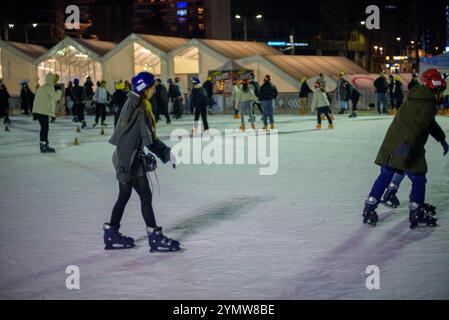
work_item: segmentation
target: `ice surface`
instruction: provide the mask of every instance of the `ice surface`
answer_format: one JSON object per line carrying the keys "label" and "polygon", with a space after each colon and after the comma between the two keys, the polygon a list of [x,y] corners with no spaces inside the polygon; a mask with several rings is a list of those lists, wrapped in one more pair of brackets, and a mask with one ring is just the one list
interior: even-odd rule
{"label": "ice surface", "polygon": [[[50,140],[58,153],[54,155],[41,155],[38,149],[38,124],[26,117],[14,117],[10,133],[0,130],[0,299],[329,299],[449,299],[449,158],[443,158],[441,146],[430,138],[428,145],[428,201],[437,206],[440,227],[409,230],[407,200],[411,182],[405,180],[400,190],[401,207],[393,211],[380,206],[381,221],[375,229],[361,225],[361,210],[366,196],[380,169],[372,163],[392,117],[363,116],[353,120],[337,116],[334,130],[315,131],[315,117],[278,116],[280,150],[278,175],[259,176],[259,166],[189,165],[179,166],[175,172],[170,166],[159,165],[160,196],[156,183],[153,199],[159,225],[165,226],[166,235],[180,240],[186,251],[179,254],[149,254],[138,197],[133,193],[124,217],[121,231],[138,239],[138,249],[108,252],[103,250],[102,225],[109,218],[119,190],[110,158],[114,148],[106,142],[113,131],[110,126],[103,137],[98,129],[89,129],[78,135],[81,145],[73,146],[76,126],[68,119],[60,119],[51,127]],[[81,290],[67,290],[65,269],[70,265],[79,266],[81,275]],[[380,290],[367,291],[365,268],[376,264],[380,269]],[[227,116],[211,116],[211,125],[219,129],[238,127],[239,123]],[[162,123],[158,133],[165,139],[173,128],[190,128],[190,117],[169,127]],[[447,133],[449,129],[449,118],[438,117],[438,121]]]}

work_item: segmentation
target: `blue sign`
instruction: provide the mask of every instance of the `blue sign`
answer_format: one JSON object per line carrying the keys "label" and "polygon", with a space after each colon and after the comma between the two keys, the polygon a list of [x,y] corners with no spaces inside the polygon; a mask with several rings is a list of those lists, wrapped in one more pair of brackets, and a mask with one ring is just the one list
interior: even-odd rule
{"label": "blue sign", "polygon": [[177,8],[179,9],[183,9],[187,8],[187,2],[178,2],[177,4]]}

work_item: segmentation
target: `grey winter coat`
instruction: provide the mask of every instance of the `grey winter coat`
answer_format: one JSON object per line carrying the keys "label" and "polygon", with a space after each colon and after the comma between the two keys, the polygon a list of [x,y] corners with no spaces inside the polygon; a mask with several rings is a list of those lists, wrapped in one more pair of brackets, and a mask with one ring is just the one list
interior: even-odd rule
{"label": "grey winter coat", "polygon": [[170,149],[162,141],[158,140],[152,132],[154,130],[153,125],[149,117],[146,113],[145,107],[141,101],[139,95],[131,91],[128,95],[128,98],[124,106],[113,134],[109,142],[116,147],[113,157],[113,164],[116,170],[116,176],[118,181],[122,183],[127,183],[133,178],[145,176],[143,165],[140,159],[137,155],[146,147],[166,164],[170,159]]}

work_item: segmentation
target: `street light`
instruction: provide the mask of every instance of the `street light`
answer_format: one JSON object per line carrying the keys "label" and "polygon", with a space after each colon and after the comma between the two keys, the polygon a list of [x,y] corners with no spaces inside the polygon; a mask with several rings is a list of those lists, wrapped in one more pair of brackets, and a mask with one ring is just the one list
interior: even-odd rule
{"label": "street light", "polygon": [[9,29],[13,29],[15,25],[14,24],[10,24],[8,25]]}
{"label": "street light", "polygon": [[401,37],[396,37],[396,40],[399,41],[401,40]]}
{"label": "street light", "polygon": [[34,23],[32,24],[33,28],[35,28],[39,25],[36,23]]}
{"label": "street light", "polygon": [[[237,14],[236,13],[235,18],[238,20],[243,19],[244,35],[244,41],[247,41],[247,21],[248,17],[243,15]],[[262,14],[258,14],[254,17],[258,20],[260,20],[264,17],[263,16]]]}
{"label": "street light", "polygon": [[365,25],[367,23],[364,21],[360,21],[361,26],[362,25]]}

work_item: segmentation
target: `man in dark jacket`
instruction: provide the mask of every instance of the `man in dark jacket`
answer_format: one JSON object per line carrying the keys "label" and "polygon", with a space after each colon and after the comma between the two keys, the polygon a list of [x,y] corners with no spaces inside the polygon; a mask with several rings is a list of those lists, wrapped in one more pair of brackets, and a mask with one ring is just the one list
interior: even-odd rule
{"label": "man in dark jacket", "polygon": [[361,95],[359,91],[353,86],[351,86],[351,99],[350,99],[352,103],[352,112],[349,118],[356,118],[357,116],[357,105],[359,101]]}
{"label": "man in dark jacket", "polygon": [[182,118],[182,95],[180,91],[178,86],[174,83],[172,79],[170,79],[166,82],[168,82],[169,86],[168,96],[171,101],[173,105],[173,111],[176,120]]}
{"label": "man in dark jacket", "polygon": [[[249,85],[251,89],[254,93],[256,97],[259,97],[260,86],[258,82],[255,77],[254,73],[250,73],[252,74],[249,74]],[[263,110],[261,105],[262,104],[255,101],[253,102],[253,106],[256,105],[261,115],[263,115]],[[254,107],[253,109],[253,117],[255,121],[254,111]]]}
{"label": "man in dark jacket", "polygon": [[418,77],[416,73],[413,73],[412,78],[412,79],[408,85],[408,89],[411,90],[415,87],[419,86],[420,84],[418,80]]}
{"label": "man in dark jacket", "polygon": [[393,95],[394,104],[397,110],[400,108],[404,100],[403,86],[402,85],[401,79],[399,75],[397,75],[394,77],[392,93]]}
{"label": "man in dark jacket", "polygon": [[387,81],[383,72],[382,71],[380,75],[374,82],[374,86],[376,90],[376,100],[377,112],[380,114],[384,113],[385,115],[387,112],[387,99],[388,85]]}
{"label": "man in dark jacket", "polygon": [[436,107],[446,84],[440,73],[435,69],[429,69],[423,75],[423,86],[415,87],[410,93],[391,124],[377,156],[375,163],[381,166],[381,173],[373,186],[365,205],[363,214],[364,222],[374,225],[378,222],[378,216],[375,210],[395,173],[406,173],[412,182],[412,190],[410,196],[410,221],[412,229],[419,223],[425,223],[429,225],[436,225],[436,219],[426,210],[425,201],[425,191],[427,167],[425,155],[425,146],[430,134],[441,144],[444,150],[444,156],[448,153],[449,149],[444,132],[435,121]]}
{"label": "man in dark jacket", "polygon": [[0,79],[0,118],[4,118],[4,124],[8,124],[10,123],[9,114],[9,100],[10,96],[6,87],[3,82],[4,81]]}
{"label": "man in dark jacket", "polygon": [[268,121],[269,119],[271,129],[275,129],[274,118],[274,109],[275,99],[277,98],[278,94],[277,88],[271,83],[271,75],[266,75],[264,79],[264,84],[260,87],[259,96],[260,101],[262,106],[263,114],[264,130],[268,130]]}
{"label": "man in dark jacket", "polygon": [[125,91],[125,84],[121,80],[117,82],[116,81],[115,88],[116,89],[113,94],[112,99],[112,103],[114,115],[114,127],[116,127],[121,113],[125,103],[126,103],[127,98],[127,94]]}
{"label": "man in dark jacket", "polygon": [[29,115],[32,111],[34,99],[35,95],[34,94],[29,87],[27,82],[23,82],[22,85],[20,96],[21,100],[21,109],[23,114],[25,115]]}
{"label": "man in dark jacket", "polygon": [[211,76],[210,78],[209,76],[205,82],[204,81],[203,87],[206,91],[208,98],[208,108],[210,114],[214,105],[213,92],[213,84]]}
{"label": "man in dark jacket", "polygon": [[194,126],[192,130],[192,137],[196,134],[198,130],[198,125],[199,117],[201,116],[205,133],[209,130],[207,118],[208,110],[208,105],[209,97],[205,88],[200,86],[200,80],[196,77],[192,77],[193,90],[192,88],[190,103],[192,104],[195,111]]}
{"label": "man in dark jacket", "polygon": [[79,85],[80,83],[79,79],[75,79],[74,81],[74,85],[72,89],[72,96],[74,103],[74,114],[75,116],[73,120],[75,122],[81,122],[82,124],[82,129],[84,129],[87,125],[85,121],[85,103],[86,99],[85,88]]}
{"label": "man in dark jacket", "polygon": [[168,92],[166,88],[162,83],[162,79],[157,79],[156,84],[155,93],[155,97],[157,106],[156,115],[156,120],[159,121],[160,119],[160,115],[164,115],[166,119],[167,124],[171,124],[171,121],[170,116],[168,110],[168,102],[169,104]]}
{"label": "man in dark jacket", "polygon": [[300,104],[300,114],[302,115],[306,115],[308,114],[307,110],[308,102],[308,98],[309,94],[313,93],[313,92],[309,87],[307,83],[307,78],[305,77],[303,77],[301,81],[301,86],[299,94]]}
{"label": "man in dark jacket", "polygon": [[339,77],[339,79],[337,83],[337,99],[340,103],[340,110],[339,114],[343,114],[347,112],[348,108],[348,103],[350,99],[351,95],[351,87],[349,83],[346,79],[344,79],[345,74],[344,72],[340,72]]}

